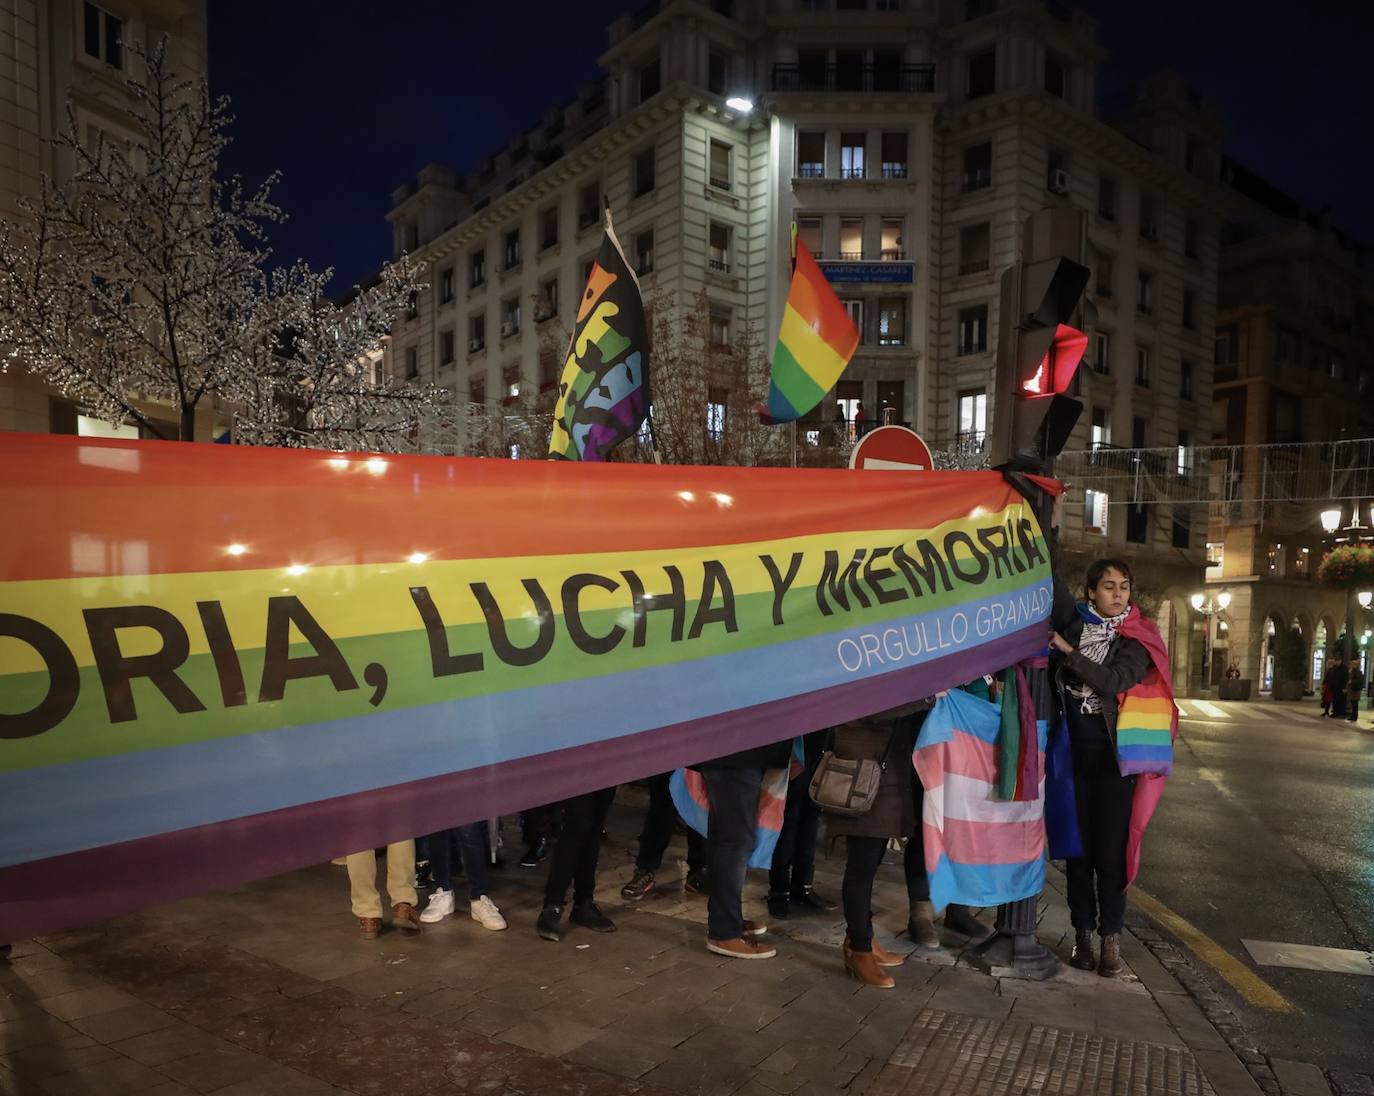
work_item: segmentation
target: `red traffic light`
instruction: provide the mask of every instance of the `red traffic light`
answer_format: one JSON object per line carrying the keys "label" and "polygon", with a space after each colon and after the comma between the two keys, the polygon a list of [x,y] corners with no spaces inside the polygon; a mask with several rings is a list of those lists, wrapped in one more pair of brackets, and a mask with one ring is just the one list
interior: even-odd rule
{"label": "red traffic light", "polygon": [[1036,370],[1021,382],[1019,395],[1026,397],[1037,397],[1066,394],[1079,364],[1084,357],[1088,343],[1088,337],[1084,332],[1064,324],[1058,324]]}

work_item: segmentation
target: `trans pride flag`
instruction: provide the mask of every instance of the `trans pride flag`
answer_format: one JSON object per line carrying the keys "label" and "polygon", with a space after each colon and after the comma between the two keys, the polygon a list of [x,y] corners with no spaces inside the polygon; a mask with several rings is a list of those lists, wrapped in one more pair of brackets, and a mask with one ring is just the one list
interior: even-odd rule
{"label": "trans pride flag", "polygon": [[[1030,897],[1044,889],[1045,851],[1043,775],[1039,793],[1029,801],[1008,801],[999,799],[997,754],[1000,714],[996,705],[954,689],[938,701],[924,723],[913,758],[925,792],[922,821],[924,853],[933,904],[938,910],[951,902],[986,907]],[[1038,723],[1039,772],[1043,774],[1047,727],[1043,721]]]}
{"label": "trans pride flag", "polygon": [[859,334],[847,312],[803,243],[794,237],[795,258],[793,274],[774,357],[766,406],[759,410],[765,422],[781,423],[794,421],[814,408],[835,384],[858,346]]}

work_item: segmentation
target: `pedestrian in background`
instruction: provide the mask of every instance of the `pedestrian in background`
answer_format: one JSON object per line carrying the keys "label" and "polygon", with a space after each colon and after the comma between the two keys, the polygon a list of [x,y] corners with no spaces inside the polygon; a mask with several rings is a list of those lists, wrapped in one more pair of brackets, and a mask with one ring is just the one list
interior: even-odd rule
{"label": "pedestrian in background", "polygon": [[[1348,671],[1341,655],[1338,651],[1332,656],[1330,664],[1324,676],[1324,701],[1329,693],[1330,704],[1330,717],[1335,718],[1343,718],[1345,713],[1345,690],[1348,677]],[[1324,707],[1323,715],[1329,714]]]}
{"label": "pedestrian in background", "polygon": [[1365,675],[1357,657],[1349,667],[1346,683],[1346,703],[1347,709],[1345,718],[1351,722],[1356,722],[1361,695],[1365,684]]}

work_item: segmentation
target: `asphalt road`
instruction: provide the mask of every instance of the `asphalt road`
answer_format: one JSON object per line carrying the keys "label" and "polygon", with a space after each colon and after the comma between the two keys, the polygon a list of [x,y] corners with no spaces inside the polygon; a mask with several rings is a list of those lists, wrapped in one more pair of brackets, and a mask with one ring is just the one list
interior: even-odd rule
{"label": "asphalt road", "polygon": [[1275,988],[1297,1008],[1290,1015],[1251,1006],[1202,963],[1197,963],[1219,990],[1227,993],[1266,1054],[1335,1069],[1374,1072],[1374,977],[1255,965],[1242,939],[1371,951],[1374,946],[1374,722],[1363,712],[1358,726],[1319,718],[1313,705],[1281,705],[1266,701],[1201,705],[1185,699],[1173,776],[1146,838],[1140,886],[1195,926]]}

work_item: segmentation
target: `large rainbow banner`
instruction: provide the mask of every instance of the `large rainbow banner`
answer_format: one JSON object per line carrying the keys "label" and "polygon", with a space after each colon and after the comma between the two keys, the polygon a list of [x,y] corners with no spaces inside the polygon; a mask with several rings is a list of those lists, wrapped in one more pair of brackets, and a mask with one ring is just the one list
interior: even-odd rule
{"label": "large rainbow banner", "polygon": [[711,468],[379,456],[155,442],[129,442],[0,433],[0,770],[0,941],[19,939],[682,766],[929,695],[1044,649],[1051,590],[1046,547],[1029,506],[998,474]]}

